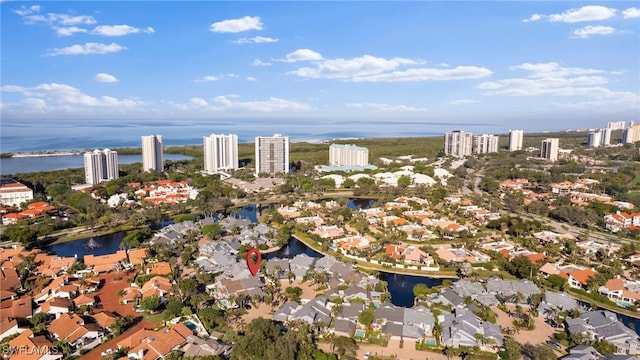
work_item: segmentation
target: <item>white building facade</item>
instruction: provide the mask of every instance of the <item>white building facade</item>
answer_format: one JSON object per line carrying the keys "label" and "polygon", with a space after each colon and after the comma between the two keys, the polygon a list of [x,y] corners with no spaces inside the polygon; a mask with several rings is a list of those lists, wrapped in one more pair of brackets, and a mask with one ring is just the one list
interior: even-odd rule
{"label": "white building facade", "polygon": [[509,143],[508,150],[511,151],[517,151],[522,150],[523,144],[523,130],[510,130],[509,133]]}
{"label": "white building facade", "polygon": [[368,155],[369,153],[367,148],[361,147],[354,145],[332,144],[329,149],[329,166],[368,166]]}
{"label": "white building facade", "polygon": [[600,131],[592,131],[594,132],[589,132],[587,136],[587,145],[590,147],[597,147],[601,146],[602,139],[602,135]]}
{"label": "white building facade", "polygon": [[275,134],[274,136],[268,137],[259,136],[255,138],[255,156],[256,160],[255,169],[255,174],[258,175],[262,173],[273,175],[280,173],[289,173],[289,137],[283,136],[280,134]]}
{"label": "white building facade", "polygon": [[161,135],[152,135],[148,136],[141,136],[142,144],[143,170],[144,172],[151,171],[164,171],[163,162],[163,139]]}
{"label": "white building facade", "polygon": [[119,176],[118,163],[118,157],[117,152],[108,149],[100,150],[97,149],[92,152],[88,152],[84,154],[85,183],[93,185],[106,181],[118,178]]}
{"label": "white building facade", "polygon": [[33,200],[33,190],[21,183],[13,179],[9,178],[0,178],[0,204],[4,205],[15,206],[20,206],[21,203],[26,202]]}
{"label": "white building facade", "polygon": [[498,152],[498,145],[499,137],[495,135],[482,134],[484,135],[473,136],[473,152],[477,154],[492,153]]}
{"label": "white building facade", "polygon": [[203,137],[204,161],[204,171],[210,175],[222,170],[229,170],[238,169],[238,139],[236,134],[223,135],[211,134],[212,135]]}
{"label": "white building facade", "polygon": [[446,155],[450,155],[456,157],[462,157],[466,156],[471,155],[472,151],[473,141],[473,133],[466,133],[460,130],[459,130],[446,133],[444,137],[444,151]]}
{"label": "white building facade", "polygon": [[624,130],[625,128],[625,121],[617,121],[613,122],[608,122],[607,124],[607,128],[613,130]]}
{"label": "white building facade", "polygon": [[554,162],[558,160],[559,144],[559,138],[549,138],[542,141],[541,146],[541,150],[540,157],[550,161],[554,161]]}
{"label": "white building facade", "polygon": [[632,124],[624,130],[623,135],[622,141],[624,145],[625,144],[634,143],[640,141],[640,124]]}

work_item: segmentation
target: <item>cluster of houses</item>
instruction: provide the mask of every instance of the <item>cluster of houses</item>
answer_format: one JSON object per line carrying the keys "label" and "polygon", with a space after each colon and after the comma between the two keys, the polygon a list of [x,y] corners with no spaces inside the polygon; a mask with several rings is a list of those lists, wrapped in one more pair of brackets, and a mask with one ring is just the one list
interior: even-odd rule
{"label": "cluster of houses", "polygon": [[58,211],[55,207],[44,201],[41,201],[28,204],[25,210],[18,211],[13,208],[11,209],[7,208],[5,213],[2,217],[2,225],[8,225],[15,224],[20,222],[32,220],[44,217],[45,215],[49,215],[57,213]]}
{"label": "cluster of houses", "polygon": [[[57,341],[76,356],[102,345],[114,330],[114,326],[122,316],[117,312],[103,309],[102,298],[106,296],[118,297],[122,304],[137,304],[139,300],[154,295],[163,298],[173,290],[173,282],[166,276],[172,273],[171,266],[165,262],[149,261],[145,249],[120,250],[115,253],[97,256],[89,255],[84,257],[84,267],[75,267],[78,261],[77,257],[62,257],[44,253],[38,250],[28,250],[20,246],[0,249],[0,340],[10,338],[5,349],[11,358],[38,359],[60,359],[65,356],[60,345],[54,346]],[[193,356],[229,356],[232,347],[222,343],[216,339],[198,334],[179,321],[174,325],[157,330],[144,327],[118,338],[103,354],[103,356],[120,348],[128,348],[127,356],[132,359],[162,358],[174,350],[180,349]],[[101,275],[113,271],[120,271],[128,269],[137,274],[149,275],[149,279],[141,285],[132,284],[120,294],[104,294],[99,291],[105,284]],[[45,282],[37,281],[31,295],[26,295],[24,279],[18,271],[25,261],[33,262],[31,280],[38,278]],[[44,314],[45,333],[35,333],[29,320],[38,314]]]}
{"label": "cluster of houses", "polygon": [[[569,181],[549,184],[549,192],[541,192],[532,190],[537,186],[523,178],[518,178],[514,179],[508,179],[500,182],[499,187],[503,193],[512,192],[516,192],[525,196],[523,200],[525,205],[537,200],[539,201],[549,199],[553,197],[562,196],[568,197],[573,205],[582,207],[587,206],[592,202],[596,202],[614,206],[622,210],[632,210],[635,206],[628,202],[614,200],[611,196],[604,194],[598,194],[589,192],[593,186],[599,184],[598,180],[586,178],[576,180],[575,182]],[[623,228],[628,228],[631,226],[640,226],[640,215],[624,213],[618,211],[613,214],[607,214],[604,219],[606,224],[607,229],[615,232]],[[634,215],[639,218],[634,220]]]}
{"label": "cluster of houses", "polygon": [[440,183],[445,186],[448,178],[453,176],[448,170],[441,168],[434,168],[434,177],[424,174],[414,172],[414,166],[410,165],[402,166],[398,171],[392,172],[379,172],[373,175],[362,173],[358,173],[347,177],[336,174],[331,174],[320,177],[323,179],[332,179],[335,183],[336,187],[339,189],[347,178],[356,182],[361,178],[365,178],[375,180],[378,185],[383,187],[394,186],[398,186],[398,180],[402,177],[406,177],[410,179],[410,183],[409,187],[413,187],[418,185],[431,186]]}
{"label": "cluster of houses", "polygon": [[146,186],[139,182],[134,182],[126,184],[132,194],[128,193],[121,193],[115,194],[106,199],[99,198],[96,191],[91,193],[92,197],[96,198],[112,207],[125,206],[129,207],[135,204],[150,204],[155,206],[159,206],[164,204],[171,205],[184,202],[195,199],[199,193],[198,189],[194,188],[185,181],[159,180],[152,182]]}

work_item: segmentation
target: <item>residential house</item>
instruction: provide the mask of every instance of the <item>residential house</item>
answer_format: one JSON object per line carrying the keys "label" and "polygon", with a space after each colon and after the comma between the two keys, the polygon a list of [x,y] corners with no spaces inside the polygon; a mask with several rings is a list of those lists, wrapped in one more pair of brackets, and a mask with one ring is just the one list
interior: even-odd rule
{"label": "residential house", "polygon": [[73,301],[67,298],[59,298],[55,297],[40,305],[40,306],[36,311],[36,313],[40,312],[58,318],[64,314],[68,313],[73,310],[74,306]]}
{"label": "residential house", "polygon": [[115,253],[97,256],[90,254],[84,256],[84,263],[87,269],[91,269],[95,273],[97,274],[114,270],[123,269],[127,261],[127,254],[125,250],[120,250]]}
{"label": "residential house", "polygon": [[128,358],[134,360],[144,360],[163,359],[172,351],[178,349],[187,342],[187,338],[193,335],[193,331],[180,322],[170,327],[156,331],[146,330],[141,330],[120,341],[117,346],[120,348],[129,348]]}
{"label": "residential house", "polygon": [[487,280],[487,292],[494,295],[498,298],[500,298],[517,303],[527,303],[533,294],[539,294],[541,291],[534,283],[526,279],[514,280],[504,280],[498,277],[492,277]]}
{"label": "residential house", "polygon": [[605,285],[599,287],[598,292],[602,295],[617,303],[619,306],[628,307],[640,303],[640,281],[633,281],[620,278],[609,279]]}
{"label": "residential house", "polygon": [[455,347],[455,348],[463,346],[470,347],[478,346],[484,349],[486,344],[491,343],[498,347],[503,347],[503,340],[499,326],[489,322],[484,322],[472,312],[465,308],[455,308],[451,314],[445,315],[443,320],[440,324],[441,328],[441,342],[444,346]]}
{"label": "residential house", "polygon": [[101,327],[95,323],[88,323],[80,316],[76,314],[67,314],[63,314],[58,318],[50,323],[47,330],[58,340],[67,344],[76,349],[89,349],[97,346],[104,337],[104,333]]}
{"label": "residential house", "polygon": [[640,337],[635,332],[624,325],[617,317],[615,313],[603,310],[587,312],[574,319],[567,319],[566,322],[569,334],[577,333],[595,340],[604,340],[616,346],[616,354],[636,355],[640,354]]}
{"label": "residential house", "polygon": [[60,349],[58,349],[43,335],[35,336],[31,330],[26,330],[17,337],[9,341],[8,350],[10,359],[21,360],[53,360],[62,359],[64,355]]}

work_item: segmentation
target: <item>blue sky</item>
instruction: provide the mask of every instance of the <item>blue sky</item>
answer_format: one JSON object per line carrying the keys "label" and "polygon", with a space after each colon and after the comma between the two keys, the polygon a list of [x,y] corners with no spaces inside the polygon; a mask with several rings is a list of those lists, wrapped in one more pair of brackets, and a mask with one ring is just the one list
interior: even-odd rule
{"label": "blue sky", "polygon": [[182,119],[277,118],[411,119],[497,122],[509,127],[524,127],[522,123],[538,123],[541,130],[548,128],[596,127],[613,120],[640,121],[640,6],[638,2],[517,1],[331,2],[100,2],[36,2],[4,1],[0,3],[2,34],[1,82],[2,88],[1,111],[2,121],[78,119]]}

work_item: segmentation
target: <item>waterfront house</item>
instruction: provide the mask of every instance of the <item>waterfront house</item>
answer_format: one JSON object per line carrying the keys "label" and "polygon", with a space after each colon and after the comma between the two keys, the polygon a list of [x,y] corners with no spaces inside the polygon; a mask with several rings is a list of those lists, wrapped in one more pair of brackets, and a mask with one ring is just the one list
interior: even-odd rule
{"label": "waterfront house", "polygon": [[616,354],[636,355],[640,353],[640,337],[635,332],[624,325],[617,317],[615,313],[603,310],[587,312],[574,319],[567,319],[566,322],[569,334],[577,333],[595,340],[604,340],[616,346]]}

